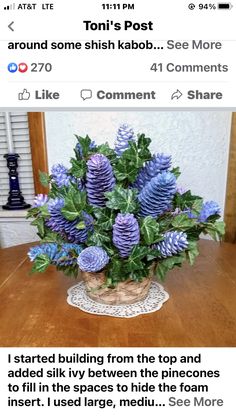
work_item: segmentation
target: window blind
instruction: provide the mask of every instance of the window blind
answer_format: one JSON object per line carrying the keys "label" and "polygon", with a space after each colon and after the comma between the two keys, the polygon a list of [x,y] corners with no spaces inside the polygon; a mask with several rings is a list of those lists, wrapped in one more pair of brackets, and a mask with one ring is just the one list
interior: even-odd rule
{"label": "window blind", "polygon": [[[35,193],[34,188],[31,153],[29,137],[29,129],[27,112],[11,112],[10,117],[12,132],[14,147],[15,152],[21,157],[18,160],[18,170],[20,186],[23,195],[27,203],[32,204]],[[5,204],[7,200],[9,191],[9,183],[7,163],[5,158],[3,156],[8,153],[7,136],[5,118],[5,114],[0,111],[0,205]]]}

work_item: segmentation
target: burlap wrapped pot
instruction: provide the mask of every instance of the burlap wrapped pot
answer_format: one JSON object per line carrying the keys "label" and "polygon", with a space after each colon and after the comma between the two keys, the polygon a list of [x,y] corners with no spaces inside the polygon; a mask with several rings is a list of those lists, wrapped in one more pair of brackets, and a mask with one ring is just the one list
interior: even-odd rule
{"label": "burlap wrapped pot", "polygon": [[153,274],[151,269],[149,277],[145,278],[140,282],[138,282],[131,280],[127,280],[123,282],[118,283],[117,287],[111,288],[105,286],[106,279],[104,272],[94,273],[82,272],[82,278],[86,285],[87,293],[91,299],[101,304],[118,305],[130,304],[138,302],[144,299],[147,295],[150,287]]}

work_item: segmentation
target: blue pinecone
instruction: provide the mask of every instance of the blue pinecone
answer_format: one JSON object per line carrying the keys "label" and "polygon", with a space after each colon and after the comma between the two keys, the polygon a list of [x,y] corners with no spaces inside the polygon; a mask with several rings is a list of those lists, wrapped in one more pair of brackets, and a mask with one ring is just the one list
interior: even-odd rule
{"label": "blue pinecone", "polygon": [[62,245],[61,245],[59,250],[54,259],[54,263],[59,266],[68,266],[77,263],[77,258],[81,251],[82,251],[82,247],[79,245],[70,243],[66,243]]}
{"label": "blue pinecone", "polygon": [[51,261],[53,261],[57,252],[58,248],[57,244],[53,243],[46,243],[44,244],[38,245],[31,248],[30,249],[28,253],[28,256],[31,262],[32,262],[39,256],[44,255],[48,256]]}
{"label": "blue pinecone", "polygon": [[[66,220],[61,213],[61,209],[63,208],[64,204],[64,200],[61,198],[57,198],[49,202],[48,206],[48,210],[50,214],[50,218],[46,222],[47,227],[49,227],[52,231],[57,232],[66,237],[68,241],[75,243],[84,243],[87,239],[88,232],[93,230],[93,217],[85,212],[83,212],[82,217],[78,218],[73,221]],[[80,230],[75,227],[81,221],[85,221],[86,228]]]}
{"label": "blue pinecone", "polygon": [[94,154],[88,161],[87,166],[88,168],[87,173],[86,186],[88,201],[90,204],[99,207],[105,207],[106,199],[104,193],[107,192],[112,191],[115,185],[115,180],[110,162],[107,157],[101,154]]}
{"label": "blue pinecone", "polygon": [[59,266],[67,266],[76,263],[78,256],[82,250],[81,246],[74,244],[66,243],[60,246],[55,243],[48,243],[44,244],[38,245],[30,249],[28,253],[29,258],[32,262],[38,257],[42,255],[48,256],[52,264]]}
{"label": "blue pinecone", "polygon": [[161,215],[170,209],[173,198],[176,191],[176,178],[172,173],[168,172],[162,172],[148,182],[138,196],[138,199],[140,203],[140,214],[142,217],[151,216],[155,218]]}
{"label": "blue pinecone", "polygon": [[77,262],[81,271],[88,272],[98,272],[104,268],[108,263],[109,261],[109,257],[107,253],[103,248],[96,246],[90,246],[82,251],[79,256],[77,260]]}
{"label": "blue pinecone", "polygon": [[209,217],[213,215],[220,215],[221,210],[220,209],[219,205],[215,202],[213,201],[209,201],[205,203],[204,203],[198,219],[201,222],[206,222]]}
{"label": "blue pinecone", "polygon": [[167,258],[165,257],[170,257],[179,253],[186,249],[188,246],[187,236],[186,233],[175,231],[171,232],[168,232],[164,234],[164,240],[153,246],[153,248],[159,250],[162,256],[162,257]]}
{"label": "blue pinecone", "polygon": [[117,136],[115,144],[115,151],[116,155],[120,157],[123,153],[125,150],[129,148],[129,146],[128,142],[131,141],[135,141],[135,135],[133,129],[127,124],[122,124],[118,130]]}
{"label": "blue pinecone", "polygon": [[116,218],[113,227],[113,242],[118,250],[121,257],[128,257],[132,251],[133,247],[139,243],[140,239],[140,232],[138,223],[136,219],[133,214],[123,214],[119,213]]}
{"label": "blue pinecone", "polygon": [[144,167],[140,170],[138,175],[135,181],[133,186],[139,190],[140,191],[146,184],[148,182],[154,177],[156,176],[163,171],[167,171],[171,166],[171,156],[160,153],[162,154],[157,154],[153,156],[153,158],[149,161],[145,163]]}

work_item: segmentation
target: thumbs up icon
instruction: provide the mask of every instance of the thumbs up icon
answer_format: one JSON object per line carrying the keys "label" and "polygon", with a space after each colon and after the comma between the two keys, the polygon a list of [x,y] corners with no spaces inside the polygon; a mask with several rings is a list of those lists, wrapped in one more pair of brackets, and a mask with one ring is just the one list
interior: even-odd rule
{"label": "thumbs up icon", "polygon": [[22,93],[21,91],[18,95],[18,100],[29,100],[30,96],[30,92],[27,91],[27,89],[24,89]]}
{"label": "thumbs up icon", "polygon": [[18,69],[18,65],[15,63],[13,62],[9,64],[8,67],[8,71],[11,73],[15,73]]}

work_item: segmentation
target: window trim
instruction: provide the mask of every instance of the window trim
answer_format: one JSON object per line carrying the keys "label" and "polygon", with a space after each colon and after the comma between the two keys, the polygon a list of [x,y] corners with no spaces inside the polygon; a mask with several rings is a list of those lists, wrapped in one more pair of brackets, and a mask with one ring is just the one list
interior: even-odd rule
{"label": "window trim", "polygon": [[233,112],[232,115],[231,134],[229,154],[228,168],[227,183],[225,205],[225,215],[224,220],[226,224],[226,232],[224,240],[232,243],[236,243],[236,112]]}
{"label": "window trim", "polygon": [[45,121],[45,117],[43,112],[28,112],[29,131],[30,137],[30,142],[32,161],[33,174],[34,180],[35,194],[45,193],[44,194],[48,193],[48,188],[41,185],[39,178],[39,171],[48,173],[48,166],[47,147],[46,138]]}

